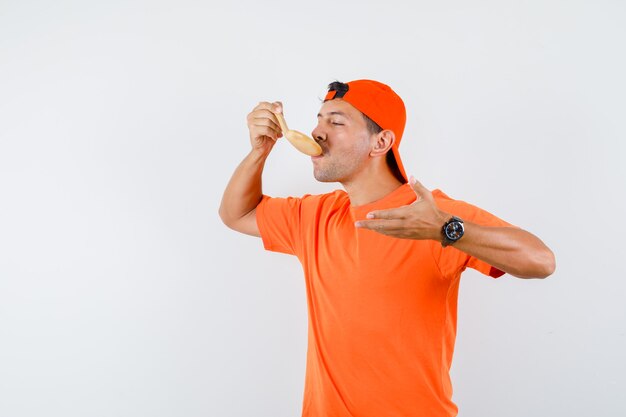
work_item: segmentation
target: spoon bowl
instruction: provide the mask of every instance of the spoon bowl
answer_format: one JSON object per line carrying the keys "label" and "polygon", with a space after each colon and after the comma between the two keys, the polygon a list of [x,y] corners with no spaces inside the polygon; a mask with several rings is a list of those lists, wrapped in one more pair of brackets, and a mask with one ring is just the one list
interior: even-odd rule
{"label": "spoon bowl", "polygon": [[317,156],[322,153],[322,149],[316,141],[308,136],[298,131],[288,129],[286,122],[282,113],[275,113],[284,136],[296,149],[305,154],[311,156]]}
{"label": "spoon bowl", "polygon": [[305,154],[311,156],[317,156],[322,153],[322,149],[318,143],[311,138],[304,134],[298,131],[293,130],[289,130],[284,134],[287,139],[296,149]]}

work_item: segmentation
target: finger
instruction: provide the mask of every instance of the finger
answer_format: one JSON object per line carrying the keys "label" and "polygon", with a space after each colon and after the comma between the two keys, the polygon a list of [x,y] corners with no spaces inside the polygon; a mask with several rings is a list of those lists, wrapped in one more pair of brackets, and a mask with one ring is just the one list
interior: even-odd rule
{"label": "finger", "polygon": [[432,199],[432,193],[425,187],[416,179],[415,180],[414,176],[410,176],[409,182],[411,185],[418,198],[431,199]]}
{"label": "finger", "polygon": [[274,111],[270,109],[264,108],[260,109],[256,109],[249,113],[248,118],[268,118],[273,120],[277,122],[276,116]]}
{"label": "finger", "polygon": [[282,136],[282,129],[281,129],[275,114],[271,110],[265,109],[258,109],[250,113],[247,117],[248,126],[251,128],[254,126],[270,126],[277,131],[280,136]]}
{"label": "finger", "polygon": [[252,117],[251,122],[252,126],[267,126],[278,132],[282,132],[279,124],[274,119],[266,117]]}
{"label": "finger", "polygon": [[[272,112],[274,112],[277,108],[277,103],[281,103],[279,102],[273,102],[275,103],[263,101],[258,103],[256,107],[254,107],[253,111],[258,110],[268,110]],[[282,108],[282,103],[281,106]]]}
{"label": "finger", "polygon": [[278,101],[274,101],[276,102],[259,102],[255,108],[254,107],[253,111],[264,110],[266,110],[272,113],[282,113],[283,111],[283,107],[282,102]]}
{"label": "finger", "polygon": [[265,136],[270,138],[274,140],[278,139],[280,133],[274,130],[267,126],[258,126],[254,128],[254,136],[257,137]]}
{"label": "finger", "polygon": [[367,214],[366,219],[383,219],[387,220],[402,219],[406,218],[407,213],[408,215],[409,206],[401,206],[401,207],[390,209],[373,211]]}
{"label": "finger", "polygon": [[397,234],[397,233],[405,230],[405,221],[398,219],[393,220],[360,220],[354,223],[357,228],[369,229],[380,233],[387,234]]}

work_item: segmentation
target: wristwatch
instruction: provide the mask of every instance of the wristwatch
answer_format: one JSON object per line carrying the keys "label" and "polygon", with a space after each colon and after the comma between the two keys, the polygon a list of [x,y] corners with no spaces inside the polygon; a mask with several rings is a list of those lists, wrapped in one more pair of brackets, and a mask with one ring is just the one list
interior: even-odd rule
{"label": "wristwatch", "polygon": [[442,228],[442,246],[445,247],[454,243],[460,239],[464,234],[464,229],[463,220],[455,216],[454,216],[444,224]]}

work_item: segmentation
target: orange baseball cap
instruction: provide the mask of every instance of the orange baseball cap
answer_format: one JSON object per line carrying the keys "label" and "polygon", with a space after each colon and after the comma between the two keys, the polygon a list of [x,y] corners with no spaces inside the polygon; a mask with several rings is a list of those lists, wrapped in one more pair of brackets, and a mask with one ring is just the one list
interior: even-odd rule
{"label": "orange baseball cap", "polygon": [[400,172],[407,182],[408,179],[402,163],[399,152],[399,148],[406,122],[406,112],[404,104],[401,98],[388,86],[382,83],[371,80],[364,79],[347,82],[348,91],[329,90],[324,100],[325,101],[339,98],[348,102],[358,110],[367,116],[382,128],[393,131],[395,135],[395,139],[392,150]]}

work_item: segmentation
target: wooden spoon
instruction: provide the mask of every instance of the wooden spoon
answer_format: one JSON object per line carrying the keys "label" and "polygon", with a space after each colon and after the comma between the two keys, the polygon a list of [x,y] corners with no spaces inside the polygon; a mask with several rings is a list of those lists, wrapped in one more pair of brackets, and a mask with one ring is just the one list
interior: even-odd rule
{"label": "wooden spoon", "polygon": [[304,134],[298,131],[288,129],[286,122],[282,113],[274,113],[278,120],[281,129],[286,139],[298,150],[306,155],[315,156],[322,154],[322,149],[316,141]]}

